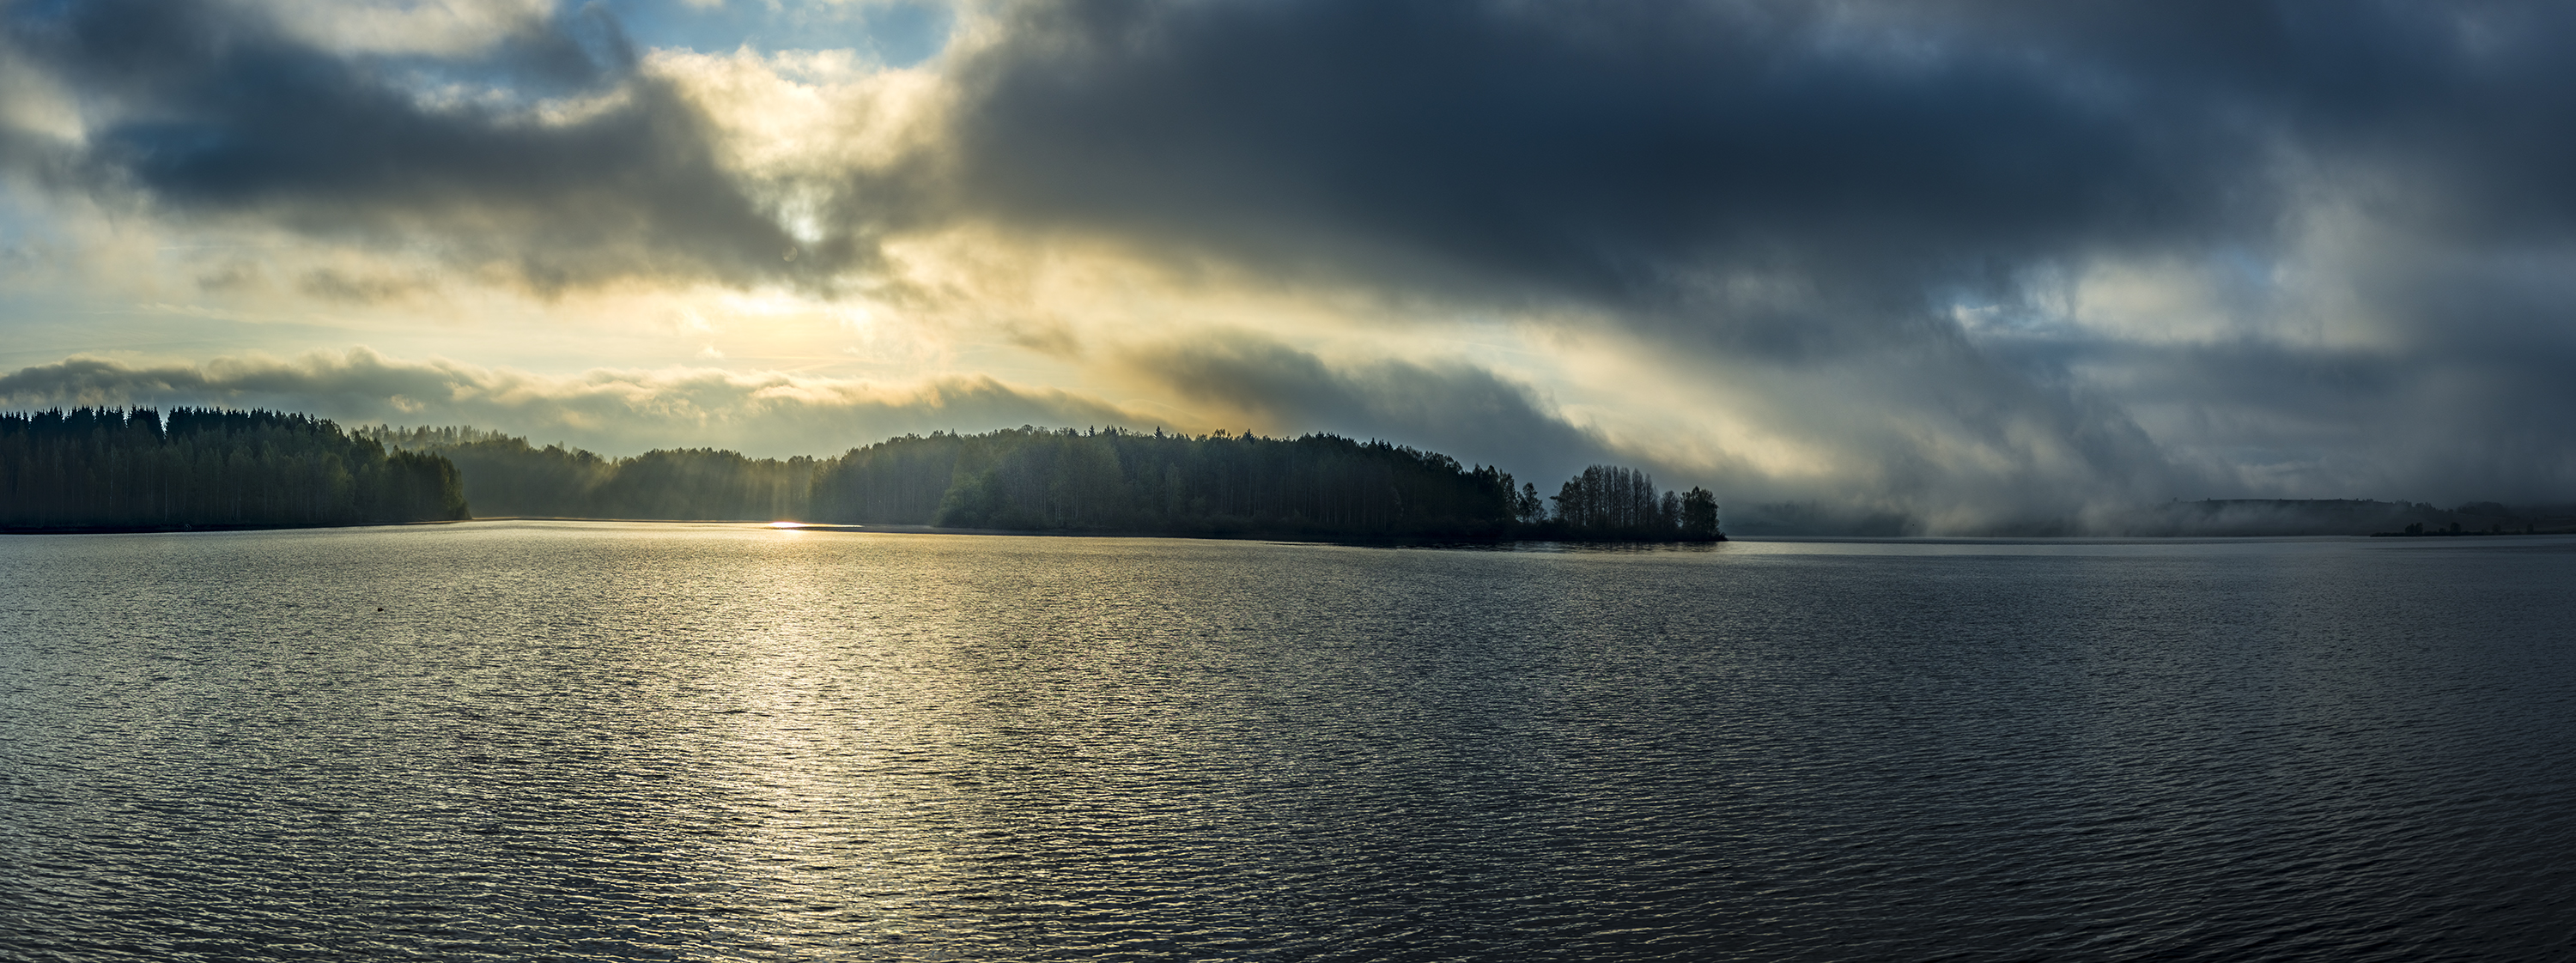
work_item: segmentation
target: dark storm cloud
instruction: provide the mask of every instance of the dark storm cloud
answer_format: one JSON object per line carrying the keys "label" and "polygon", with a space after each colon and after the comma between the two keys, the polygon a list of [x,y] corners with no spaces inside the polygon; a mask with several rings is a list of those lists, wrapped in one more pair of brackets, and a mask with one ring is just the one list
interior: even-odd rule
{"label": "dark storm cloud", "polygon": [[[2564,174],[2576,160],[2576,63],[2564,54],[2576,34],[2576,8],[2559,2],[2405,3],[1963,4],[1956,7],[2003,42],[2041,44],[2133,87],[2162,89],[2164,99],[2200,118],[2199,129],[2233,126],[2258,132],[2269,147],[2293,152],[2319,176],[2385,178],[2375,202],[2416,230],[2440,230],[2493,243],[2531,235],[2562,237],[2576,224],[2576,185]],[[2215,165],[2234,159],[2212,154]]]}
{"label": "dark storm cloud", "polygon": [[1742,348],[1793,353],[1841,322],[1881,327],[1921,302],[1934,281],[1985,282],[1990,267],[2094,246],[2180,244],[2238,224],[2239,169],[2258,141],[2161,102],[2161,91],[2112,89],[2021,51],[1956,44],[1935,32],[1887,39],[1828,15],[1839,7],[1780,4],[1495,4],[1326,2],[1294,3],[1078,4],[1042,7],[962,75],[977,98],[960,114],[962,154],[984,196],[1023,216],[1060,218],[1215,244],[1244,258],[1367,273],[1384,266],[1443,273],[1457,286],[1579,298],[1717,324]]}
{"label": "dark storm cloud", "polygon": [[1587,463],[1608,458],[1608,445],[1543,407],[1528,388],[1480,368],[1458,365],[1432,367],[1388,359],[1337,367],[1314,355],[1253,334],[1204,338],[1135,352],[1124,360],[1132,369],[1194,401],[1220,406],[1287,432],[1322,431],[1362,438],[1376,438],[1434,449],[1471,463],[1503,465],[1541,482],[1571,474]]}
{"label": "dark storm cloud", "polygon": [[[813,281],[861,255],[845,234],[786,259],[798,245],[714,160],[708,121],[667,84],[635,70],[635,53],[606,16],[590,11],[532,25],[472,58],[351,54],[315,47],[241,6],[193,0],[97,0],[9,11],[6,44],[17,55],[67,80],[104,119],[73,170],[92,190],[130,189],[169,214],[246,216],[314,234],[424,248],[466,267],[498,271],[542,292],[646,273],[740,282],[771,278]],[[606,105],[567,120],[541,121],[530,111],[541,98],[607,98]],[[422,95],[441,86],[467,92],[445,104]]]}
{"label": "dark storm cloud", "polygon": [[1354,272],[1449,269],[1458,284],[1613,301],[1732,333],[1735,348],[1796,350],[1834,324],[1890,325],[1945,287],[1995,288],[2026,263],[2229,243],[2267,244],[2312,178],[2389,178],[2376,200],[2398,215],[2479,233],[2513,228],[2563,234],[2576,212],[2576,68],[2560,52],[2576,30],[2569,7],[2542,4],[2142,3],[2131,4],[1453,3],[1324,0],[1302,3],[1072,3],[1026,6],[1006,39],[958,71],[971,96],[958,118],[961,153],[982,199],[1009,211],[1210,244],[1246,259]]}
{"label": "dark storm cloud", "polygon": [[2576,351],[2543,343],[2486,347],[2471,345],[2396,354],[2352,349],[2296,349],[2256,342],[2160,347],[2097,344],[2086,352],[2085,363],[2118,381],[2138,416],[2189,442],[2179,458],[2199,458],[2265,484],[2250,488],[2220,485],[2176,486],[2173,496],[2237,496],[2249,490],[2430,500],[2446,505],[2485,499],[2527,504],[2563,502],[2576,490],[2576,433],[2567,420],[2576,410]]}

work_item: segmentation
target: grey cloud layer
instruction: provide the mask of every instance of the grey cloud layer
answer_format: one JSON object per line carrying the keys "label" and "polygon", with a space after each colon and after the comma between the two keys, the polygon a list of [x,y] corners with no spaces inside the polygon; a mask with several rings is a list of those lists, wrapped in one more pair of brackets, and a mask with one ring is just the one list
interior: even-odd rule
{"label": "grey cloud layer", "polygon": [[663,372],[596,371],[573,377],[553,378],[444,362],[410,362],[359,350],[342,353],[320,352],[294,359],[234,358],[199,364],[134,365],[109,360],[77,358],[0,375],[0,411],[79,405],[164,408],[185,405],[280,409],[313,413],[349,424],[444,425],[472,424],[530,436],[537,444],[560,441],[614,455],[656,448],[722,447],[764,457],[827,454],[906,433],[983,430],[1027,424],[1133,424],[1137,417],[1095,399],[1058,391],[1015,387],[986,378],[953,378],[908,390],[885,390],[848,382],[819,382],[703,371]]}
{"label": "grey cloud layer", "polygon": [[[2484,241],[2522,233],[2561,238],[2576,219],[2576,192],[2564,175],[2576,150],[2576,71],[2559,52],[2576,33],[2576,15],[2555,4],[1876,4],[1870,3],[1474,4],[1323,0],[1307,3],[1078,3],[1029,7],[1006,41],[958,71],[975,98],[958,119],[968,180],[1013,215],[1111,226],[1361,274],[1387,250],[1460,271],[1467,282],[1624,303],[1724,337],[1732,350],[1792,351],[1849,323],[1881,335],[1941,286],[2005,287],[2016,267],[2107,252],[2195,251],[2224,242],[2262,247],[2323,181],[2375,179],[2385,214]],[[1737,278],[1771,279],[1753,291],[1730,291]]]}
{"label": "grey cloud layer", "polygon": [[[1253,260],[1328,261],[1345,248],[1362,260],[1329,266],[1353,272],[1390,249],[1479,285],[1512,278],[1516,289],[1679,311],[1701,324],[1709,277],[1786,274],[1811,298],[1881,311],[1913,306],[1935,278],[1976,278],[1988,261],[2065,253],[2071,245],[2166,243],[2229,217],[2213,173],[2245,145],[2070,88],[2045,64],[1976,46],[1910,60],[1838,30],[1823,8],[1789,4],[1468,4],[1326,2],[1294,4],[1079,4],[1033,8],[1012,38],[962,71],[980,99],[960,117],[963,155],[990,196],[1025,217],[1054,216],[1224,245]],[[1787,349],[1804,335],[1759,330],[1760,311],[1738,311],[1744,345]]]}
{"label": "grey cloud layer", "polygon": [[[829,239],[792,262],[793,237],[713,160],[713,128],[664,82],[642,73],[615,22],[592,7],[531,23],[503,44],[465,59],[342,53],[312,46],[241,5],[192,0],[91,0],[10,10],[8,46],[76,87],[107,121],[74,165],[178,210],[250,213],[317,231],[385,234],[519,265],[539,283],[579,283],[624,272],[815,280],[865,262],[882,233],[963,215],[1190,241],[1256,264],[1298,265],[1410,287],[1444,279],[1466,289],[1614,301],[1746,350],[1795,351],[1849,323],[1878,334],[1938,285],[1991,285],[2016,265],[2091,252],[2265,242],[2311,177],[2386,178],[2390,213],[2476,239],[2565,233],[2576,204],[2563,172],[2576,158],[2576,70],[2556,54],[2576,15],[2547,4],[1667,4],[1066,2],[1014,6],[999,39],[952,64],[954,180],[847,173]],[[612,105],[577,120],[541,124],[506,104],[422,101],[445,80],[517,99],[613,97]]]}
{"label": "grey cloud layer", "polygon": [[1498,465],[1543,484],[1572,475],[1587,463],[1612,457],[1602,440],[1566,421],[1524,387],[1483,368],[1463,365],[1429,366],[1385,359],[1339,368],[1314,355],[1257,335],[1237,333],[1133,351],[1124,363],[1188,399],[1252,417],[1285,431],[1320,430],[1361,438],[1376,438],[1440,451],[1468,463]]}

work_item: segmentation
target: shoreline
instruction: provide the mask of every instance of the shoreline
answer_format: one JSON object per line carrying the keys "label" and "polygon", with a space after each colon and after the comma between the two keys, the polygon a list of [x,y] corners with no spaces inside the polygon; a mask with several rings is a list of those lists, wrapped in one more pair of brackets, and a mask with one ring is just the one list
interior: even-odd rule
{"label": "shoreline", "polygon": [[902,534],[989,535],[1085,538],[1170,538],[1367,545],[1497,545],[1527,542],[1585,544],[1713,544],[1730,540],[1722,533],[1709,539],[1640,539],[1609,537],[1586,538],[1557,535],[1527,539],[1498,534],[1343,535],[1255,529],[1196,532],[1136,530],[1082,531],[968,528],[921,525],[839,523],[787,523],[746,519],[651,519],[554,516],[495,516],[433,521],[290,524],[239,524],[41,527],[0,527],[0,535],[166,534],[463,524],[481,522],[595,522],[625,524],[689,524],[775,526],[778,530]]}

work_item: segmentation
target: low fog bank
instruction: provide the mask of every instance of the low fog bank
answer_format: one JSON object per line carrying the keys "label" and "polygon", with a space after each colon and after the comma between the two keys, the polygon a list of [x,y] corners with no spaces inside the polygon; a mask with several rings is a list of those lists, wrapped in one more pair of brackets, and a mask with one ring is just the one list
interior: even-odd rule
{"label": "low fog bank", "polygon": [[2206,499],[2100,509],[2051,517],[1996,518],[1944,525],[1904,512],[1805,502],[1762,503],[1726,512],[1725,529],[1735,536],[1908,537],[2165,537],[2352,536],[2385,533],[2472,534],[2576,533],[2576,504],[2508,505],[2490,501],[2468,503],[2445,509],[2428,503],[2347,499]]}
{"label": "low fog bank", "polygon": [[81,356],[0,374],[0,409],[29,411],[76,407],[265,409],[306,412],[343,423],[480,424],[593,452],[624,454],[683,448],[724,449],[763,459],[833,452],[910,432],[994,430],[1028,423],[1154,425],[1153,420],[1088,395],[970,375],[930,377],[902,384],[685,367],[650,370],[602,368],[564,376],[448,361],[397,359],[359,346],[344,351],[318,350],[288,359],[251,354],[202,361],[144,362]]}

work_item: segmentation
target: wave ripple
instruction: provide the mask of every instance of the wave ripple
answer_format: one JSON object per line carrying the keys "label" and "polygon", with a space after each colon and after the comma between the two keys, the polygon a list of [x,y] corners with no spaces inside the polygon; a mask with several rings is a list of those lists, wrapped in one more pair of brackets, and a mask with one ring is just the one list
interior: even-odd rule
{"label": "wave ripple", "polygon": [[2433,551],[2334,541],[2091,547],[1729,544],[1698,551],[1447,552],[1210,542],[872,535],[698,526],[484,524],[435,528],[0,540],[0,956],[24,960],[1843,959],[2193,957],[2244,959],[2542,958],[2575,954],[2576,663],[2563,615],[2576,607],[2576,553],[2485,548]]}

